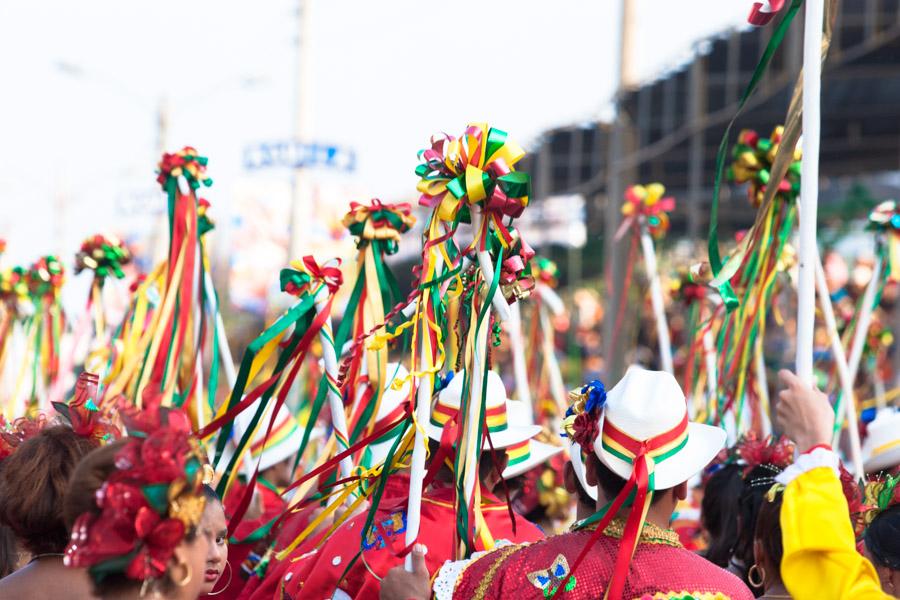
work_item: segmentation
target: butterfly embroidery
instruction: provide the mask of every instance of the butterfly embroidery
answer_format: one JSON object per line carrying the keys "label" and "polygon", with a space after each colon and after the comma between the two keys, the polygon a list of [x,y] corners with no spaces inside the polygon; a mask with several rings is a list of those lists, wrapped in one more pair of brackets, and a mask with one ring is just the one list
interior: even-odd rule
{"label": "butterfly embroidery", "polygon": [[[558,586],[568,577],[570,570],[567,560],[564,555],[559,554],[549,568],[526,574],[528,579],[536,588],[542,591],[544,597],[547,598],[554,594]],[[566,586],[565,591],[570,591],[575,588],[576,581],[575,577],[571,577]]]}
{"label": "butterfly embroidery", "polygon": [[363,544],[364,550],[381,549],[386,546],[387,538],[397,536],[405,532],[407,523],[405,512],[401,511],[392,513],[385,519],[380,522],[374,523]]}

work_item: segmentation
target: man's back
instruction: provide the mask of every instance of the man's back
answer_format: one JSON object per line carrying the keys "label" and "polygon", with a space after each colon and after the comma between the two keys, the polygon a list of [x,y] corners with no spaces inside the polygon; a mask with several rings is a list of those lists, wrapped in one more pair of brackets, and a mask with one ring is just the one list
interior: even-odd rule
{"label": "man's back", "polygon": [[[555,536],[524,546],[500,548],[469,565],[459,579],[453,595],[454,599],[490,599],[513,598],[518,600],[549,598],[557,587],[564,583],[576,559],[594,532],[585,530]],[[674,532],[655,527],[647,523],[631,562],[625,586],[624,598],[667,598],[674,594],[690,594],[697,600],[713,599],[750,600],[754,597],[738,578],[683,548]],[[572,578],[555,597],[562,600],[602,598],[613,570],[622,528],[621,520],[614,520],[591,550]]]}

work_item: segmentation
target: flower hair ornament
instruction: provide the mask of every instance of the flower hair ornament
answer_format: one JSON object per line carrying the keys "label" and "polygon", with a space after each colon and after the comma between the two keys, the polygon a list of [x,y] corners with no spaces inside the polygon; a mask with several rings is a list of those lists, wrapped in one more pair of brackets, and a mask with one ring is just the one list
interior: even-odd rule
{"label": "flower hair ornament", "polygon": [[574,403],[567,409],[562,425],[565,435],[569,437],[583,449],[593,448],[594,441],[599,433],[598,417],[606,402],[607,395],[604,384],[599,380],[594,380],[580,388],[569,392],[569,400]]}
{"label": "flower hair ornament", "polygon": [[12,455],[22,443],[38,434],[49,422],[47,416],[43,413],[38,413],[34,418],[22,417],[8,423],[4,417],[0,414],[0,462]]}
{"label": "flower hair ornament", "polygon": [[176,547],[200,521],[205,503],[201,488],[205,473],[203,454],[197,440],[193,437],[188,415],[180,409],[170,409],[152,404],[141,410],[123,404],[120,408],[129,436],[115,457],[115,469],[96,493],[97,513],[83,513],[75,522],[64,559],[67,566],[87,569],[95,581],[99,582],[111,575],[122,574],[131,579],[145,582],[162,578]]}
{"label": "flower hair ornament", "polygon": [[759,438],[756,433],[751,431],[742,436],[735,446],[734,451],[738,461],[744,466],[743,473],[745,477],[756,467],[769,468],[775,474],[779,473],[793,463],[794,445],[787,439],[783,437],[774,438],[770,436]]}

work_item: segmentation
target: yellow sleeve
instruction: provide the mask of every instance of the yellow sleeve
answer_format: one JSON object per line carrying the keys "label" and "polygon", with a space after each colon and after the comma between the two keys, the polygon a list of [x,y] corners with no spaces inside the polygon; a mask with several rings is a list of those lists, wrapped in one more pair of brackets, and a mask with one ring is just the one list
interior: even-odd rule
{"label": "yellow sleeve", "polygon": [[830,467],[817,467],[796,477],[786,486],[780,518],[784,551],[781,567],[781,575],[787,589],[795,600],[813,599],[818,600],[871,600],[892,598],[882,591],[878,577],[872,564],[857,552],[854,535],[848,515],[848,508],[839,479]]}

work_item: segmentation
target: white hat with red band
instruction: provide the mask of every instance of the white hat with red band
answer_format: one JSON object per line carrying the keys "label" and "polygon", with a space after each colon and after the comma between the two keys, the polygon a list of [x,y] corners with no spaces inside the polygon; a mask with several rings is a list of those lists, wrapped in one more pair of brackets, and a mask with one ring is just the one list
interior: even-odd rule
{"label": "white hat with red band", "polygon": [[867,425],[867,435],[862,447],[862,451],[865,473],[875,473],[885,470],[889,470],[900,464],[900,411],[893,408],[883,408],[876,413],[875,419]]}
{"label": "white hat with red band", "polygon": [[[544,463],[551,458],[565,450],[562,446],[558,446],[533,439],[529,439],[506,448],[508,463],[502,474],[504,479],[510,479],[528,471]],[[534,426],[533,420],[526,406],[521,401],[511,401],[508,405],[509,424],[519,426]]]}
{"label": "white hat with red band", "polygon": [[723,429],[689,421],[684,393],[674,377],[669,373],[632,367],[607,394],[605,404],[599,418],[599,433],[594,442],[594,451],[602,463],[626,481],[632,474],[634,457],[642,444],[647,447],[647,456],[653,460],[652,489],[667,489],[686,481],[710,463],[725,444],[726,434]]}
{"label": "white hat with red band", "polygon": [[[510,408],[516,402],[508,399],[504,385],[499,375],[492,371],[488,371],[487,378],[485,416],[490,437],[490,443],[485,435],[481,450],[487,450],[492,446],[496,449],[504,449],[529,440],[542,430],[539,425],[515,425],[509,420]],[[446,423],[453,419],[461,426],[463,415],[459,414],[462,401],[464,371],[454,374],[448,385],[439,394],[432,408],[430,422],[424,425],[428,436],[435,441],[440,441]]]}

